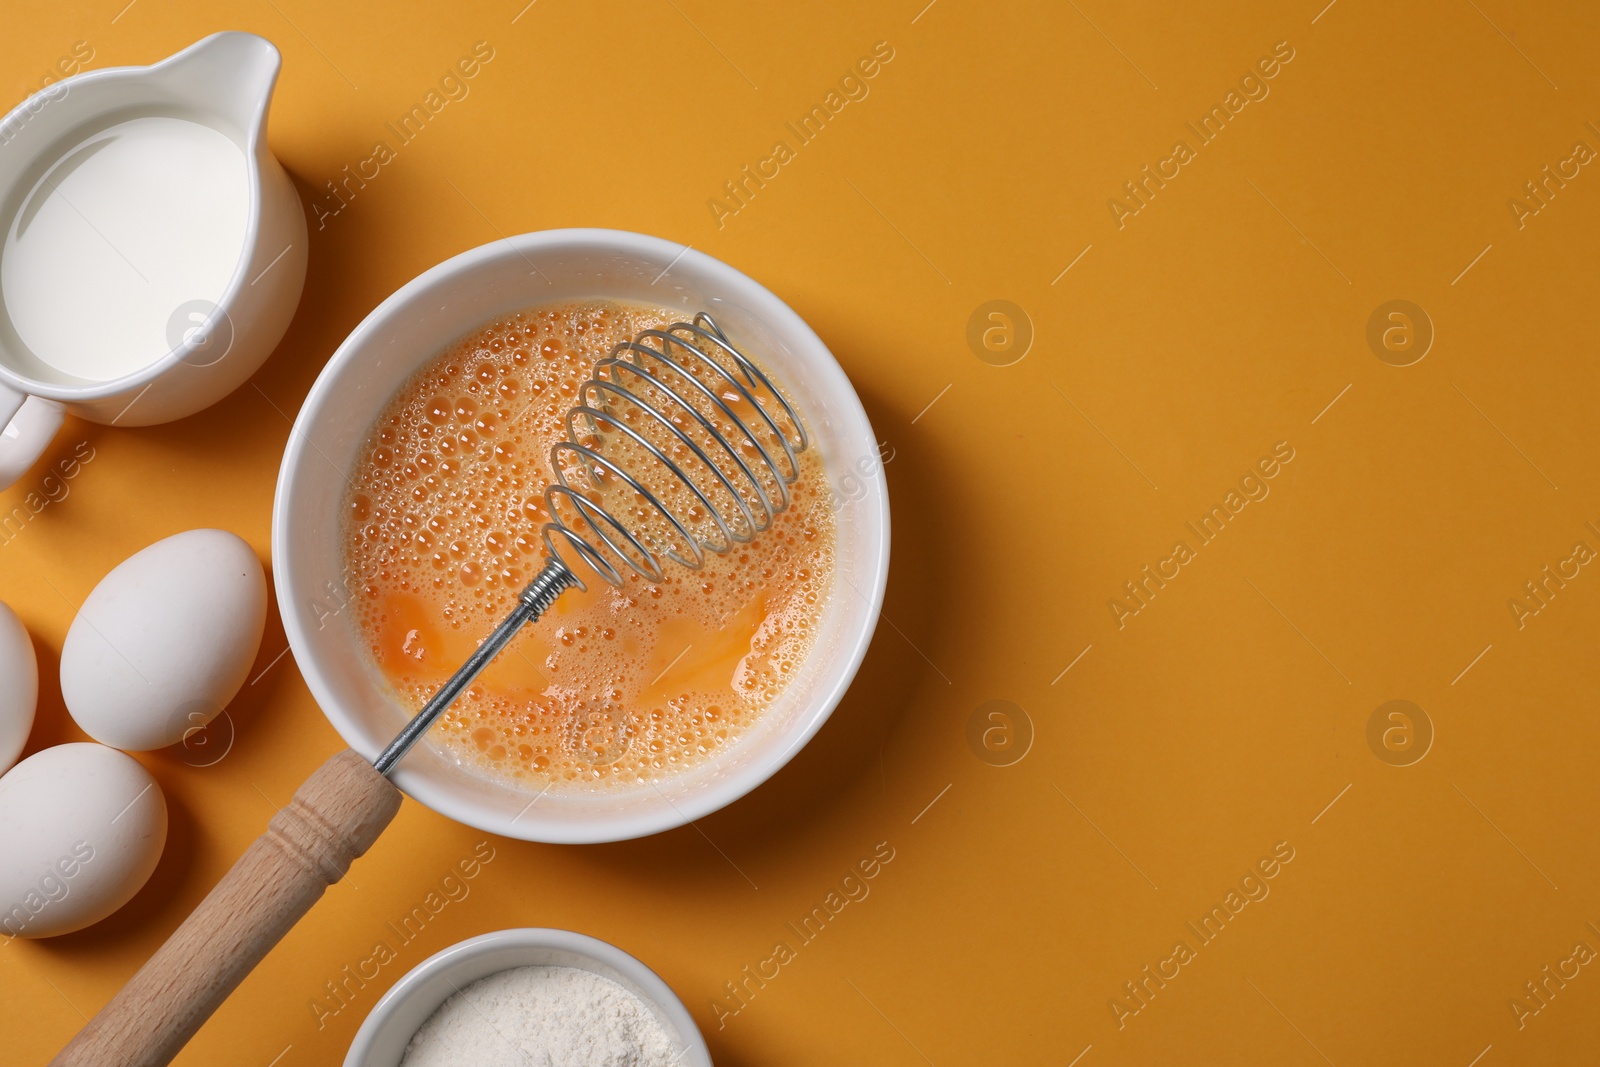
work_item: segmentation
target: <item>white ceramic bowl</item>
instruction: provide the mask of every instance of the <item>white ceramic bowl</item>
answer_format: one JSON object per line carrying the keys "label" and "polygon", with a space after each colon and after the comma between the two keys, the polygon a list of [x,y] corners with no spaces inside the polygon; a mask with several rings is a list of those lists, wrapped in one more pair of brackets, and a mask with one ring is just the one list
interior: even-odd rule
{"label": "white ceramic bowl", "polygon": [[555,929],[521,928],[486,934],[459,943],[432,956],[403,976],[376,1004],[358,1032],[345,1059],[343,1067],[397,1067],[410,1039],[428,1018],[453,994],[479,979],[514,967],[544,965],[581,968],[615,981],[643,1001],[672,1036],[679,1055],[673,1067],[712,1067],[707,1045],[686,1007],[661,978],[633,956],[603,941],[577,933]]}
{"label": "white ceramic bowl", "polygon": [[787,305],[752,279],[712,257],[660,239],[621,231],[573,228],[525,234],[467,251],[412,280],[374,310],[340,346],[311,389],[291,433],[279,477],[273,523],[274,573],[281,614],[299,669],[326,716],[352,747],[372,759],[407,720],[358,637],[342,560],[341,514],[346,482],[373,422],[405,381],[450,344],[493,318],[539,303],[605,297],[712,314],[732,340],[768,366],[805,420],[833,484],[838,535],[835,586],[810,655],[771,709],[729,749],[691,771],[651,786],[542,797],[471,773],[426,741],[412,750],[392,776],[398,787],[431,808],[468,825],[513,838],[565,843],[609,841],[642,836],[685,824],[740,798],[776,772],[818,731],[839,701],[861,662],[876,624],[887,578],[889,539],[888,501],[875,436],[852,386],[821,340]]}

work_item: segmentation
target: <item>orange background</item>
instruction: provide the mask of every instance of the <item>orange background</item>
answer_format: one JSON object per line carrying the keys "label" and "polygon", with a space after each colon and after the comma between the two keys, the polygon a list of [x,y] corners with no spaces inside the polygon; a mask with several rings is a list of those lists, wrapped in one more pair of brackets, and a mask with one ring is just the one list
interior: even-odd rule
{"label": "orange background", "polygon": [[[267,560],[273,482],[294,411],[339,340],[391,290],[440,260],[505,234],[575,224],[639,229],[693,245],[760,278],[814,325],[855,381],[887,451],[896,543],[884,621],[855,686],[818,738],[767,786],[695,827],[615,846],[557,847],[493,840],[494,861],[353,1003],[319,1029],[311,1001],[484,837],[408,801],[393,828],[227,1003],[180,1063],[335,1064],[382,989],[431,953],[465,937],[517,924],[573,928],[612,941],[656,968],[695,1012],[719,1064],[1024,1063],[1544,1064],[1590,1059],[1600,1037],[1600,974],[1585,966],[1521,1025],[1509,1002],[1582,941],[1600,950],[1596,689],[1600,580],[1585,567],[1520,628],[1507,602],[1581,540],[1600,549],[1593,362],[1600,180],[1586,165],[1520,226],[1507,202],[1582,141],[1600,150],[1600,16],[1588,5],[1347,1],[1143,8],[1097,0],[1002,7],[959,0],[808,7],[686,0],[346,6],[281,0],[244,3],[20,4],[0,39],[4,103],[19,101],[81,40],[97,66],[150,63],[222,27],[261,32],[285,52],[270,141],[309,204],[480,40],[496,57],[312,242],[305,296],[285,342],[253,382],[207,412],[169,426],[122,430],[70,421],[47,463],[87,439],[96,457],[0,554],[0,591],[32,631],[45,677],[31,749],[80,738],[59,700],[58,654],[74,608],[112,565],[158,538],[199,525],[236,530]],[[170,801],[172,836],[151,883],[113,919],[61,939],[0,945],[6,1062],[43,1063],[178,923],[307,774],[340,746],[297,675],[274,611],[226,758],[203,769],[174,751],[142,754]],[[706,203],[883,40],[895,58],[720,229]],[[1281,441],[1295,450],[1269,486],[1120,628],[1109,604]],[[716,999],[882,841],[895,852],[870,889],[719,1027]],[[1421,362],[1393,367],[1368,346],[1367,318],[1394,298],[1420,305],[1437,335]],[[967,345],[968,317],[995,298],[1023,308],[1036,337],[1019,363],[994,367]],[[1204,148],[1187,129],[1282,40],[1295,58]],[[1370,716],[1393,698],[1420,705],[1436,736],[1409,767],[1366,734]],[[1295,855],[1210,945],[1186,931],[1282,841]],[[973,713],[993,699],[1024,708],[1034,743],[1009,767],[999,757],[968,741]],[[1182,139],[1196,156],[1119,227],[1107,202]],[[1196,956],[1120,1026],[1110,1001],[1184,938]],[[41,486],[43,464],[0,498],[4,512]]]}

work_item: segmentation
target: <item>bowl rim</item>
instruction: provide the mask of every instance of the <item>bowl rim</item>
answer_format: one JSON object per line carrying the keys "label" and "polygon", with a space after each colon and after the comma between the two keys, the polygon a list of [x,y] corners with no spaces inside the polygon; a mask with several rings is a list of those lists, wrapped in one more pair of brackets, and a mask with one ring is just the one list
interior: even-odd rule
{"label": "bowl rim", "polygon": [[[557,949],[588,957],[625,975],[640,988],[628,991],[650,1001],[665,1014],[687,1048],[678,1057],[683,1067],[711,1067],[710,1054],[703,1035],[683,1001],[662,978],[640,960],[616,946],[592,936],[558,928],[516,927],[485,933],[450,945],[410,969],[377,1001],[354,1036],[342,1067],[364,1067],[374,1044],[384,1034],[401,1006],[417,996],[425,983],[495,949]],[[429,1009],[429,1016],[448,999],[448,995]],[[489,974],[519,966],[541,965],[524,963],[501,968]]]}
{"label": "bowl rim", "polygon": [[[877,446],[875,433],[852,383],[821,338],[780,298],[743,272],[690,246],[631,231],[596,228],[563,228],[528,232],[487,243],[458,254],[421,273],[385,299],[354,328],[324,365],[298,412],[286,445],[275,490],[272,525],[275,594],[287,637],[304,681],[325,717],[346,742],[370,760],[376,757],[358,723],[346,712],[313,662],[314,637],[305,628],[294,603],[301,590],[294,578],[297,556],[292,530],[295,519],[289,489],[300,466],[313,461],[314,446],[305,427],[339,414],[325,410],[340,374],[386,325],[425,303],[431,291],[454,276],[499,260],[525,262],[529,253],[566,248],[693,264],[762,316],[770,327],[792,337],[808,356],[807,374],[832,380],[832,389]],[[617,815],[581,823],[522,822],[458,798],[400,762],[390,779],[414,799],[460,823],[513,839],[569,844],[630,840],[681,827],[737,801],[775,775],[821,730],[852,682],[869,647],[881,612],[887,584],[891,538],[886,478],[867,479],[866,492],[851,505],[871,508],[881,534],[863,553],[864,565],[875,576],[870,588],[855,587],[866,603],[865,622],[838,660],[833,684],[820,690],[770,754],[653,811]]]}

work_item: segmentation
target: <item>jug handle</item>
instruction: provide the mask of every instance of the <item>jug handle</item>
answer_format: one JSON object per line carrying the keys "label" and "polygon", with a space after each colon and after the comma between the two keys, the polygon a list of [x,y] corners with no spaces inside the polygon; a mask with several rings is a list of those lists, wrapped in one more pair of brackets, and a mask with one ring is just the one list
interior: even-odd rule
{"label": "jug handle", "polygon": [[21,392],[4,383],[0,382],[0,459],[0,490],[10,487],[28,471],[44,452],[62,424],[65,412],[60,404]]}

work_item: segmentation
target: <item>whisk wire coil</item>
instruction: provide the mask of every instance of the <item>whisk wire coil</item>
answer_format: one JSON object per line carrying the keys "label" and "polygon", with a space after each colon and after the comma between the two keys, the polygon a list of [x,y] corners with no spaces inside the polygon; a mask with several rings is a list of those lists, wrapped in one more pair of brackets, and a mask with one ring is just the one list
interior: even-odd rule
{"label": "whisk wire coil", "polygon": [[[625,567],[654,583],[664,579],[663,559],[695,571],[704,565],[706,551],[722,554],[764,532],[791,502],[790,486],[799,476],[798,456],[810,443],[795,409],[760,368],[735,348],[710,314],[699,312],[692,321],[649,330],[615,346],[577,391],[577,401],[566,417],[566,438],[552,447],[550,458],[556,480],[544,495],[551,521],[541,528],[548,555],[567,564],[563,546],[610,585],[621,586]],[[634,517],[622,515],[612,496],[621,485],[632,491]],[[643,468],[607,451],[631,453],[647,464]],[[581,471],[588,487],[573,483],[575,471]],[[629,413],[637,413],[642,425],[630,424]]]}

